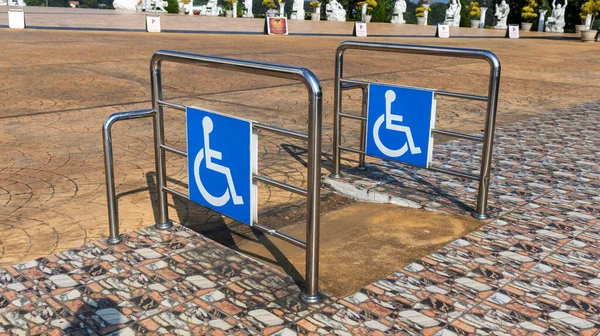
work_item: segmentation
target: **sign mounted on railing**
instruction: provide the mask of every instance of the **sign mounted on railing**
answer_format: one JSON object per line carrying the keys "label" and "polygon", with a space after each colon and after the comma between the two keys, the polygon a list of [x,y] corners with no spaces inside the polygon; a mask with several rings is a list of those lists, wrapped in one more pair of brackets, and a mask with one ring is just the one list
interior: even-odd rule
{"label": "sign mounted on railing", "polygon": [[157,32],[155,33],[161,32],[160,17],[159,15],[146,15],[146,26],[147,32]]}
{"label": "sign mounted on railing", "polygon": [[402,162],[421,167],[428,168],[431,160],[433,145],[432,131],[434,127],[436,104],[434,90],[421,89],[386,85],[370,83],[369,87],[368,100],[366,154],[380,158]]}
{"label": "sign mounted on railing", "polygon": [[23,10],[21,9],[9,9],[8,12],[8,24],[9,28],[22,29],[26,28],[25,27],[25,14]]}
{"label": "sign mounted on railing", "polygon": [[189,196],[190,200],[250,226],[256,221],[257,207],[257,185],[253,181],[252,174],[257,172],[257,145],[258,135],[253,130],[251,121],[191,107],[186,107]]}
{"label": "sign mounted on railing", "polygon": [[282,35],[288,35],[288,25],[287,18],[273,17],[267,17],[265,22],[266,28],[266,33],[269,35],[273,34]]}

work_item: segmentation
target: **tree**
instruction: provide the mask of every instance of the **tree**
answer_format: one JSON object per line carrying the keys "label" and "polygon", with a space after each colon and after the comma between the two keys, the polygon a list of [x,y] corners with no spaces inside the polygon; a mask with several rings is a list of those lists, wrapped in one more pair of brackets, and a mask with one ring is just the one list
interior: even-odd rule
{"label": "tree", "polygon": [[430,7],[431,10],[428,16],[429,18],[429,23],[433,25],[441,23],[445,20],[445,15],[447,8],[447,4],[444,3],[434,2]]}
{"label": "tree", "polygon": [[460,12],[461,17],[459,25],[462,27],[470,27],[470,15],[469,17],[470,9],[468,0],[459,0],[461,3],[461,14]]}
{"label": "tree", "polygon": [[416,15],[415,11],[418,5],[415,3],[407,0],[406,5],[407,3],[406,11],[404,15],[405,21],[408,23],[415,23],[417,22]]}
{"label": "tree", "polygon": [[45,8],[46,4],[49,7],[70,7],[70,4],[68,0],[25,0],[25,4],[28,6],[44,6]]}
{"label": "tree", "polygon": [[394,3],[392,2],[395,0],[377,0],[377,6],[373,7],[371,11],[372,18],[371,19],[372,22],[390,22]]}
{"label": "tree", "polygon": [[580,17],[583,21],[588,16],[586,15],[591,15],[592,28],[594,25],[595,19],[597,18],[600,13],[600,0],[589,0],[582,4],[581,7],[581,12]]}

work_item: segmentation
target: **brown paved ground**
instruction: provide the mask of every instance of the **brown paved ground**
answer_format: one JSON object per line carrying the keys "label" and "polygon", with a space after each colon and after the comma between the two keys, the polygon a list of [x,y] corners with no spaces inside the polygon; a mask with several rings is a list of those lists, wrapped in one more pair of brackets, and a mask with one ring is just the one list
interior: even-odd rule
{"label": "brown paved ground", "polygon": [[[145,31],[145,13],[115,10],[76,9],[33,7],[23,7],[26,13],[26,21],[28,26],[37,27],[62,27],[141,30]],[[154,15],[159,14],[161,18],[161,27],[163,31],[173,30],[204,31],[221,31],[253,33],[259,33],[263,31],[264,19],[257,19],[193,16],[162,13],[150,13]],[[335,22],[321,21],[316,24],[312,20],[299,21],[290,19],[289,24],[290,33],[319,34],[351,34],[353,27],[353,22]],[[369,23],[369,34],[376,35],[424,35],[433,36],[436,28],[432,26],[402,25],[394,25],[386,23]],[[451,28],[451,36],[504,36],[505,31],[474,29],[459,29]],[[547,36],[547,33],[527,32],[520,35],[534,37]],[[0,25],[8,25],[8,18],[3,14],[0,18]],[[575,37],[578,35],[566,33],[567,34],[552,34],[551,36]],[[6,13],[6,7],[0,7],[0,13]]]}
{"label": "brown paved ground", "polygon": [[[324,147],[327,155],[330,151],[333,63],[333,52],[343,37],[268,37],[264,36],[114,33],[31,30],[19,31],[3,29],[0,34],[3,47],[0,51],[0,147],[3,151],[0,167],[0,223],[2,250],[0,265],[9,265],[77,246],[106,236],[107,227],[100,127],[104,119],[111,113],[149,107],[148,59],[156,49],[169,49],[304,66],[314,71],[324,86]],[[572,41],[481,39],[433,39],[369,38],[374,41],[443,45],[489,49],[497,53],[504,65],[498,121],[503,125],[551,110],[597,99],[600,44],[584,44]],[[306,125],[305,93],[301,85],[262,77],[246,77],[212,70],[166,65],[164,79],[167,95],[182,103],[197,105],[297,130],[304,130]],[[388,82],[481,94],[485,94],[486,63],[475,61],[356,53],[347,58],[347,75]],[[115,156],[122,231],[128,231],[154,222],[150,199],[153,182],[153,162],[149,121],[120,123],[115,129]],[[304,183],[305,171],[301,163],[303,143],[278,138],[261,137],[261,171],[271,177],[300,184]],[[228,220],[198,207],[176,200],[171,217],[229,245],[239,244],[239,233],[223,229]],[[461,104],[447,98],[439,103],[437,126],[470,133],[479,131],[483,118],[483,106]],[[260,209],[266,213],[284,209],[283,220],[298,221],[301,198],[262,185],[260,195]],[[167,139],[174,145],[184,148],[183,116],[177,111],[168,111]],[[185,162],[169,155],[169,176],[185,181]],[[331,196],[324,206],[333,209],[347,205],[347,201]],[[349,123],[345,138],[349,143],[356,141],[356,125]],[[228,21],[214,21],[215,29],[232,26]],[[350,94],[349,99],[357,103],[358,98]]]}

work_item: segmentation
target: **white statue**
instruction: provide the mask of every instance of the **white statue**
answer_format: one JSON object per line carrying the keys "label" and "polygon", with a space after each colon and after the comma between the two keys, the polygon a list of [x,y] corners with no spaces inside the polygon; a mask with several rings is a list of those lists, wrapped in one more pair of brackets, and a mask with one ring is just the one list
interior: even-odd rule
{"label": "white statue", "polygon": [[405,0],[396,0],[394,6],[392,14],[391,23],[403,24],[405,21],[403,16],[406,11],[407,6]]}
{"label": "white statue", "polygon": [[497,29],[507,29],[507,19],[510,11],[510,7],[509,6],[506,2],[505,0],[502,0],[500,6],[496,5],[495,12],[494,16],[496,17],[496,24],[494,28]]}
{"label": "white statue", "polygon": [[253,12],[253,0],[244,0],[244,4],[246,12],[245,13],[244,17],[248,18],[252,18],[254,17]]}
{"label": "white statue", "polygon": [[480,15],[480,23],[479,28],[484,28],[485,26],[486,15],[487,7],[480,7],[481,14]]}
{"label": "white statue", "polygon": [[427,4],[425,3],[421,6],[425,9],[423,13],[424,15],[425,25],[427,25],[428,20],[428,16],[429,10],[428,10],[431,4]]}
{"label": "white statue", "polygon": [[564,15],[565,17],[565,10],[569,0],[565,0],[564,7],[560,4],[556,5],[556,0],[553,0],[552,5],[553,10],[551,15],[548,19],[546,26],[546,32],[560,33],[564,33],[565,20]]}
{"label": "white statue", "polygon": [[367,3],[365,2],[361,7],[361,18],[363,22],[366,22],[367,8]]}
{"label": "white statue", "polygon": [[218,1],[216,0],[209,0],[206,5],[200,6],[200,15],[209,16],[218,16],[222,9],[219,5],[218,7]]}
{"label": "white statue", "polygon": [[458,27],[460,24],[461,15],[460,14],[462,8],[462,4],[459,2],[461,1],[453,0],[452,1],[446,11],[444,23],[445,25],[454,26]]}
{"label": "white statue", "polygon": [[302,0],[295,0],[293,1],[292,10],[291,19],[300,20],[304,20],[305,18],[304,1]]}
{"label": "white statue", "polygon": [[336,21],[345,22],[346,20],[346,12],[340,3],[335,0],[331,0],[326,6],[326,12],[327,20],[330,21]]}
{"label": "white statue", "polygon": [[591,24],[592,14],[587,14],[587,15],[585,19],[585,24],[586,30],[590,30],[591,28]]}
{"label": "white statue", "polygon": [[544,31],[545,17],[547,10],[541,9],[539,11],[539,12],[538,32],[542,32]]}
{"label": "white statue", "polygon": [[113,5],[113,7],[117,10],[125,10],[134,11],[136,10],[135,6],[137,5],[138,1],[139,0],[114,0]]}

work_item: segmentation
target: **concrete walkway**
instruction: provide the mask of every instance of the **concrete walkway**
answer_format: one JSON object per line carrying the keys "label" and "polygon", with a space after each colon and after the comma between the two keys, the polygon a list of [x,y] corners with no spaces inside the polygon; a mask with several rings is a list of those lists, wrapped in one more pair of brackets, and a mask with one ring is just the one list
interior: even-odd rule
{"label": "concrete walkway", "polygon": [[[450,335],[467,334],[596,335],[600,329],[600,216],[600,162],[598,154],[600,121],[600,103],[590,103],[511,125],[498,131],[492,186],[492,218],[483,227],[347,297],[326,299],[319,305],[310,308],[298,300],[299,290],[289,277],[268,269],[263,265],[212,242],[180,226],[164,231],[147,228],[129,233],[125,244],[110,247],[99,241],[65,252],[12,266],[0,271],[0,331],[11,333],[136,334],[268,334],[279,335],[422,334]],[[395,180],[381,185],[391,194],[405,195],[402,174],[417,176],[441,189],[435,196],[437,210],[456,212],[457,204],[441,200],[456,199],[469,205],[475,192],[462,182],[441,175],[412,172],[385,164],[376,165],[380,171],[396,175]],[[439,149],[446,165],[457,165],[477,159],[477,154],[463,141],[446,142]]]}

